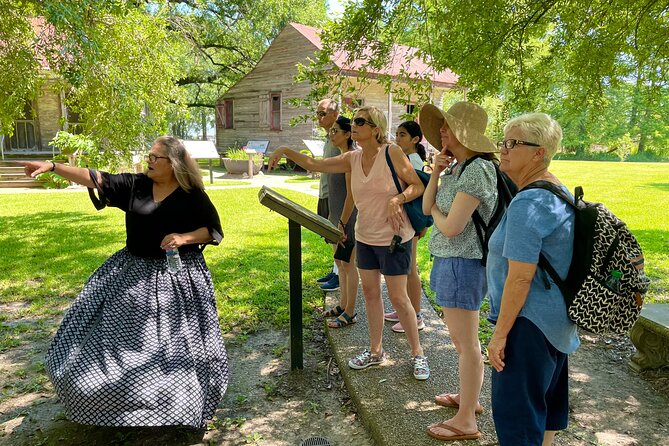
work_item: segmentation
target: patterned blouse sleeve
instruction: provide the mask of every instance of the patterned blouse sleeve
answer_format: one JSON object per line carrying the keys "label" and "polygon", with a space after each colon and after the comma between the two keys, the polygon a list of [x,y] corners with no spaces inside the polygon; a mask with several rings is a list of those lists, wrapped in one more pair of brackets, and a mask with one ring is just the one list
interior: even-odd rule
{"label": "patterned blouse sleeve", "polygon": [[457,190],[476,198],[482,202],[489,199],[496,189],[496,178],[493,170],[492,177],[488,173],[486,167],[483,163],[487,163],[488,161],[478,160],[462,172],[457,185]]}

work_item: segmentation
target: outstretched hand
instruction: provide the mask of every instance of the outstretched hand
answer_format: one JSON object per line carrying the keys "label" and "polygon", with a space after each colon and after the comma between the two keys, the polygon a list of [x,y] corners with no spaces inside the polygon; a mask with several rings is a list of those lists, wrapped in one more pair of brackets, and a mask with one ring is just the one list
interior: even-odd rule
{"label": "outstretched hand", "polygon": [[52,162],[30,161],[25,162],[19,162],[20,165],[24,166],[24,171],[27,176],[34,178],[43,173],[50,172],[53,166]]}
{"label": "outstretched hand", "polygon": [[283,150],[281,147],[274,150],[269,157],[268,164],[268,170],[272,170],[273,169],[278,165],[279,161],[283,156]]}

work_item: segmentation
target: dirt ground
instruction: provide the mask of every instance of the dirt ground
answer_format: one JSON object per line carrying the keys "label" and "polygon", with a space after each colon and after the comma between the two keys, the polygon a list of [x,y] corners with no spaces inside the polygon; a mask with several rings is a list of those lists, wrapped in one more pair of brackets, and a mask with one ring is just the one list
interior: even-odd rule
{"label": "dirt ground", "polygon": [[[26,392],[0,403],[0,445],[221,445],[299,445],[308,438],[319,437],[327,439],[333,445],[364,446],[374,444],[357,416],[332,358],[320,321],[316,320],[310,329],[305,330],[304,370],[291,373],[288,331],[264,331],[248,335],[240,334],[228,336],[226,340],[232,368],[231,384],[218,412],[206,429],[198,430],[179,428],[142,428],[124,429],[83,426],[66,421],[61,408],[46,382],[40,392]],[[558,436],[557,443],[562,446],[598,445],[607,446],[669,446],[669,369],[637,375],[628,370],[627,361],[634,349],[626,337],[594,337],[582,335],[582,348],[570,358],[571,412],[569,429]],[[0,355],[0,376],[9,379],[17,365],[28,358],[38,358],[45,352],[46,344],[32,344],[30,350],[20,351],[11,350]]]}

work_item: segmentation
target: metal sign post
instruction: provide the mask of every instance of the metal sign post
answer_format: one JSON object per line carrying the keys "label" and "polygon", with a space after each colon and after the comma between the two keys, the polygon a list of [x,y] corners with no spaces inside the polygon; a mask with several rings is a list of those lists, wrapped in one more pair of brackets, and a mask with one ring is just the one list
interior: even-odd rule
{"label": "metal sign post", "polygon": [[290,200],[263,185],[259,193],[259,199],[260,203],[282,215],[288,219],[289,245],[289,289],[291,369],[303,369],[303,338],[302,315],[302,273],[301,250],[301,230],[302,226],[323,237],[330,243],[336,243],[340,238],[342,234],[332,223],[309,210]]}

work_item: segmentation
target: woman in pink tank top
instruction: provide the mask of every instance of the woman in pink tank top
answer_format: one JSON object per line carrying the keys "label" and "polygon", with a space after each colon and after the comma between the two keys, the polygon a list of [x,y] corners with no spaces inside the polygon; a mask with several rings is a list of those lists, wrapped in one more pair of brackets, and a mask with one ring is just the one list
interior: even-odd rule
{"label": "woman in pink tank top", "polygon": [[[269,168],[273,168],[284,155],[307,170],[331,173],[351,173],[352,192],[358,215],[355,230],[357,247],[357,264],[362,284],[367,313],[370,337],[370,348],[350,359],[347,365],[354,369],[362,369],[385,362],[386,357],[382,345],[384,310],[381,295],[381,274],[385,279],[390,300],[396,310],[410,345],[414,378],[425,381],[429,376],[429,367],[419,339],[416,316],[407,293],[407,279],[411,264],[411,241],[415,232],[402,205],[423,195],[424,187],[411,164],[399,146],[387,142],[387,121],[381,109],[369,106],[358,109],[353,119],[352,138],[362,150],[350,151],[335,157],[317,160],[286,147],[279,147],[270,155]],[[398,194],[385,155],[387,150],[400,182],[406,187]],[[340,231],[346,223],[350,215],[346,212],[341,215]]]}

